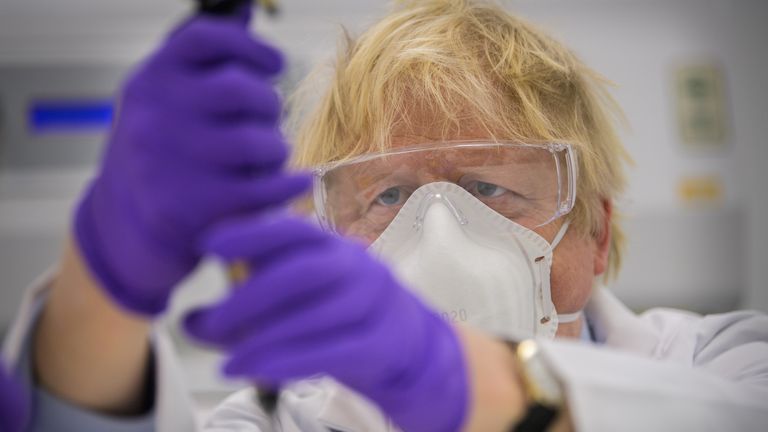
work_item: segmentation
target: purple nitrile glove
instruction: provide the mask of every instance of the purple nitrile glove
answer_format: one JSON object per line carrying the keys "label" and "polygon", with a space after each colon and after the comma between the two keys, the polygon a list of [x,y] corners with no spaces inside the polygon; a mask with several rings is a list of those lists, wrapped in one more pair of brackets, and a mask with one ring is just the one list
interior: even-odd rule
{"label": "purple nitrile glove", "polygon": [[222,17],[201,15],[191,18],[172,33],[165,42],[129,79],[124,87],[117,117],[98,174],[79,205],[75,220],[75,235],[85,261],[100,283],[120,305],[141,314],[154,315],[164,310],[173,287],[195,267],[199,258],[198,247],[200,232],[227,217],[249,214],[283,203],[306,190],[310,182],[306,175],[289,175],[280,171],[289,153],[278,126],[282,105],[270,81],[283,67],[280,52],[252,38],[247,28],[250,9],[245,7],[238,16]]}
{"label": "purple nitrile glove", "polygon": [[218,347],[229,355],[223,371],[228,375],[244,377],[271,387],[287,381],[323,374],[329,375],[373,401],[401,427],[409,431],[456,431],[461,427],[468,409],[468,382],[463,352],[454,329],[394,279],[388,268],[369,255],[363,246],[333,235],[295,218],[283,216],[269,220],[229,221],[215,228],[204,244],[204,250],[227,261],[244,259],[255,269],[250,278],[217,304],[191,312],[185,319],[185,329],[195,338]]}
{"label": "purple nitrile glove", "polygon": [[20,432],[23,430],[28,418],[27,394],[22,387],[6,370],[2,364],[0,364],[0,432]]}

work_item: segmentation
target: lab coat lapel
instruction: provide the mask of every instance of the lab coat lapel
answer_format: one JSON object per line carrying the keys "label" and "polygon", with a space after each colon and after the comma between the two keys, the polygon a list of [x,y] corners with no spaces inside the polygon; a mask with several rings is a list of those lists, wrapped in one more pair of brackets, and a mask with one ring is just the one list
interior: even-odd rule
{"label": "lab coat lapel", "polygon": [[614,348],[650,356],[654,354],[659,344],[659,335],[656,329],[649,323],[642,320],[622,303],[607,289],[601,287],[596,289],[590,301],[585,309],[585,313],[594,333],[597,342],[602,343]]}

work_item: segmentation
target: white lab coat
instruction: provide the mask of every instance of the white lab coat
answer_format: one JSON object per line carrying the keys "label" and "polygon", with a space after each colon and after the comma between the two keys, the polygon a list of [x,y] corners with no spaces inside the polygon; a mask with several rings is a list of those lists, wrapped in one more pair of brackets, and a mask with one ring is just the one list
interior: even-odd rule
{"label": "white lab coat", "polygon": [[[602,289],[596,292],[585,311],[599,344],[556,341],[542,342],[545,355],[566,389],[572,420],[577,431],[739,431],[768,431],[768,316],[751,311],[705,316],[674,310],[658,309],[636,316],[609,292]],[[276,414],[280,427],[275,427],[255,402],[253,390],[245,390],[232,395],[221,404],[202,428],[206,431],[303,431],[381,432],[398,430],[369,402],[327,377],[298,383],[282,391]],[[164,332],[157,330],[153,336],[157,362],[156,427],[157,432],[188,431],[196,429],[193,413],[176,358]],[[47,293],[47,280],[42,280],[29,291],[20,309],[19,316],[6,341],[4,355],[7,360],[16,361],[34,318],[34,307]]]}

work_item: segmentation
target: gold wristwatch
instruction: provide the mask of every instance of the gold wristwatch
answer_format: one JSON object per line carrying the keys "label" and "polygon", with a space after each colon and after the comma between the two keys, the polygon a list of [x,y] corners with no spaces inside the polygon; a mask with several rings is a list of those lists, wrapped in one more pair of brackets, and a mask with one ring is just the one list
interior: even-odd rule
{"label": "gold wristwatch", "polygon": [[509,432],[538,432],[547,430],[552,424],[565,405],[565,395],[561,384],[542,354],[536,340],[525,340],[518,343],[510,343],[516,358],[525,391],[528,397],[529,403],[527,410],[522,419],[512,426]]}

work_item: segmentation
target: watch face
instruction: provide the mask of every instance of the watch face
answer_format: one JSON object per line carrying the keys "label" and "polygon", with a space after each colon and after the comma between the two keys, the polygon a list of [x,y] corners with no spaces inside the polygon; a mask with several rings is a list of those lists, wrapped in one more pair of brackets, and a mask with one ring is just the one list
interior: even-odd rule
{"label": "watch face", "polygon": [[538,346],[534,340],[526,340],[519,344],[517,350],[517,354],[523,373],[523,379],[526,385],[529,395],[535,402],[546,405],[556,407],[562,406],[564,399],[561,384],[547,363]]}

